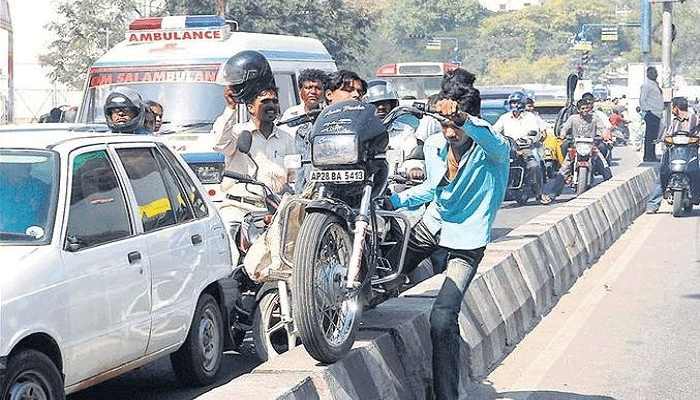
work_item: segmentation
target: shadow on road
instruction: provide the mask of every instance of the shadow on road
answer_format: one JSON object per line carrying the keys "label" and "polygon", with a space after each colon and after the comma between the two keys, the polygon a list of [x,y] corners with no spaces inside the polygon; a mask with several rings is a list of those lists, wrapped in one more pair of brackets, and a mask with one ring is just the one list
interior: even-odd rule
{"label": "shadow on road", "polygon": [[469,399],[480,400],[616,400],[615,398],[603,395],[596,395],[582,394],[552,390],[527,390],[517,391],[497,392],[491,385],[485,384],[477,384],[472,386],[468,396]]}

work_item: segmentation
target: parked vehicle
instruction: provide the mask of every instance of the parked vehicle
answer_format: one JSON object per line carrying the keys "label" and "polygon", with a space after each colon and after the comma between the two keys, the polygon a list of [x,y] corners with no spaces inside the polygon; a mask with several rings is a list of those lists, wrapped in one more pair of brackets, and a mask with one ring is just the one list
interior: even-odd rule
{"label": "parked vehicle", "polygon": [[690,136],[688,132],[678,131],[664,139],[666,150],[663,155],[660,167],[660,180],[665,198],[672,204],[674,217],[680,216],[691,211],[694,205],[700,204],[700,168],[698,164],[698,148],[700,144],[700,139],[696,136]]}
{"label": "parked vehicle", "polygon": [[181,158],[156,136],[88,132],[92,127],[57,129],[55,124],[41,124],[28,135],[25,128],[0,127],[0,249],[3,267],[0,282],[0,399],[58,399],[169,354],[175,374],[185,382],[200,385],[212,384],[219,371],[224,347],[231,344],[224,330],[233,300],[230,279],[233,267],[224,223],[200,183]]}

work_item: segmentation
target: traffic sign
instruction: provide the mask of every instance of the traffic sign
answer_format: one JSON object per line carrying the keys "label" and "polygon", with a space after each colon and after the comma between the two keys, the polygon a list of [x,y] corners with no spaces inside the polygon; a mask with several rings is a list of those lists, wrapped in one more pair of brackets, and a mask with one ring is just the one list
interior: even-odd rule
{"label": "traffic sign", "polygon": [[441,50],[442,48],[441,43],[442,45],[442,41],[441,40],[429,39],[426,45],[426,50]]}
{"label": "traffic sign", "polygon": [[573,44],[573,49],[575,50],[586,51],[590,51],[593,49],[592,42],[588,41],[575,41]]}
{"label": "traffic sign", "polygon": [[615,27],[602,27],[601,30],[601,41],[617,41],[618,39],[618,30],[617,26],[613,26]]}

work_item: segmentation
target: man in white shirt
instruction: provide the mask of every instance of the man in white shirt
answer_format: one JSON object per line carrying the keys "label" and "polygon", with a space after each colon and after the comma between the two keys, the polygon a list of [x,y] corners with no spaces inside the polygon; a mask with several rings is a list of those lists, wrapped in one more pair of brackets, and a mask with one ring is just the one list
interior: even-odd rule
{"label": "man in white shirt", "polygon": [[[307,114],[311,111],[320,108],[325,101],[324,92],[324,84],[327,77],[325,72],[317,69],[307,69],[300,72],[298,80],[298,85],[299,93],[302,103],[288,108],[283,114],[280,120],[287,121],[292,118],[303,114]],[[301,154],[304,159],[310,157],[310,149],[309,136],[313,124],[308,122],[294,127],[286,125],[281,125],[280,128],[290,134],[294,141],[297,153]],[[295,181],[295,192],[300,194],[303,190],[306,173],[308,169],[308,165],[304,165],[297,171]]]}
{"label": "man in white shirt", "polygon": [[[508,106],[510,111],[500,116],[494,124],[492,128],[494,132],[498,132],[515,140],[524,139],[532,143],[531,149],[533,157],[527,161],[527,168],[534,184],[534,188],[538,199],[540,198],[543,179],[541,163],[542,158],[539,152],[540,142],[543,137],[543,128],[538,117],[534,114],[525,110],[527,103],[527,94],[518,91],[511,94],[508,99]],[[529,134],[533,131],[537,134],[533,136]]]}
{"label": "man in white shirt", "polygon": [[641,88],[639,103],[641,108],[644,113],[644,119],[646,126],[644,141],[644,149],[643,162],[658,162],[655,152],[654,142],[659,136],[660,119],[663,112],[664,106],[661,88],[656,80],[658,75],[656,68],[653,65],[647,68],[646,74],[647,78]]}
{"label": "man in white shirt", "polygon": [[[228,129],[224,129],[217,138],[214,149],[226,156],[226,169],[232,171],[254,176],[257,172],[257,179],[269,186],[275,193],[283,192],[287,187],[289,173],[284,165],[284,156],[295,153],[295,148],[293,140],[289,134],[277,128],[274,122],[279,114],[279,105],[277,88],[273,87],[262,90],[251,102],[246,105],[251,116],[250,121],[233,125]],[[246,130],[252,132],[252,141],[249,155],[243,154],[237,150],[238,136],[241,132]]]}

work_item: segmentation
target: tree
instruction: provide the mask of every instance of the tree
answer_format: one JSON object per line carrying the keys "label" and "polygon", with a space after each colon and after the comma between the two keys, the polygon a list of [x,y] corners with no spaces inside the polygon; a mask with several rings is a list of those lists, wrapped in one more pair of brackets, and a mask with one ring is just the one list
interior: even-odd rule
{"label": "tree", "polygon": [[[134,17],[135,7],[133,0],[73,0],[58,4],[57,13],[63,16],[62,20],[52,22],[45,27],[57,37],[49,46],[49,53],[40,56],[39,60],[43,66],[49,66],[53,68],[48,77],[55,82],[64,83],[71,87],[78,89],[82,88],[86,78],[87,68],[109,48],[122,39],[128,22]],[[106,42],[109,37],[110,44]]]}

